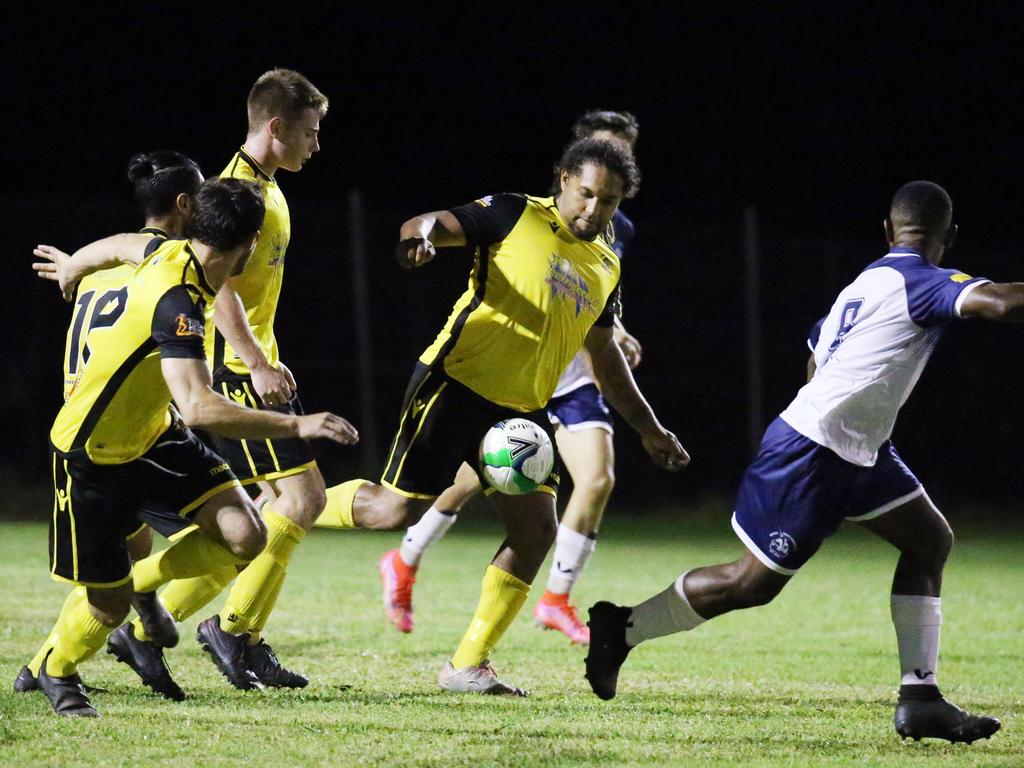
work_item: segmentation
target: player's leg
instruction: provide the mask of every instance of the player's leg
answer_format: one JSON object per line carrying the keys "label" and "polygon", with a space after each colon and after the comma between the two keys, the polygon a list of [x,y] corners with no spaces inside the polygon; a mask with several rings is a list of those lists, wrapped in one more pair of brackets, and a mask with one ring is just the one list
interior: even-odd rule
{"label": "player's leg", "polygon": [[325,485],[318,468],[314,466],[306,471],[270,480],[268,490],[275,499],[263,505],[262,516],[268,531],[267,547],[239,575],[220,614],[218,625],[221,630],[233,635],[246,635],[249,645],[249,668],[263,684],[275,687],[303,687],[309,682],[305,676],[290,671],[281,666],[274,652],[261,636],[281,590],[286,576],[288,564],[295,549],[322,511],[325,501]]}
{"label": "player's leg", "polygon": [[506,527],[507,536],[484,576],[479,602],[469,627],[452,657],[439,676],[440,686],[451,691],[525,696],[523,690],[500,681],[489,662],[490,652],[518,614],[526,600],[530,586],[554,540],[557,524],[554,493],[539,491],[521,496],[494,494],[490,497],[502,516]]}
{"label": "player's leg", "polygon": [[901,676],[900,695],[894,718],[895,727],[899,736],[916,738],[930,737],[969,742],[990,736],[1000,728],[1000,722],[994,718],[972,715],[944,699],[937,684],[937,667],[942,616],[940,598],[943,568],[953,542],[953,533],[946,520],[924,492],[876,517],[868,515],[861,525],[898,548],[900,554],[893,580],[891,598],[891,614],[897,639]]}
{"label": "player's leg", "polygon": [[457,513],[482,489],[476,472],[464,462],[460,467],[453,484],[440,495],[423,515],[417,523],[407,528],[400,547],[384,552],[379,562],[379,569],[382,582],[384,607],[387,618],[399,631],[410,633],[413,628],[412,590],[420,562],[427,549],[443,538],[457,519]]}
{"label": "player's leg", "polygon": [[765,433],[757,459],[748,467],[741,482],[732,525],[747,550],[737,561],[690,570],[677,578],[668,588],[632,608],[601,601],[590,609],[591,646],[586,662],[586,676],[596,694],[605,700],[615,697],[619,670],[630,650],[643,641],[697,627],[705,621],[731,611],[763,605],[771,601],[838,526],[845,512],[841,500],[856,468],[791,429],[783,420],[777,418]]}
{"label": "player's leg", "polygon": [[573,489],[557,530],[554,555],[545,591],[534,612],[535,621],[540,626],[560,630],[576,643],[589,644],[589,630],[578,618],[575,607],[569,602],[569,594],[595,549],[598,530],[614,485],[614,451],[611,431],[600,426],[586,425],[581,429],[562,423],[555,433],[560,458],[573,481]]}

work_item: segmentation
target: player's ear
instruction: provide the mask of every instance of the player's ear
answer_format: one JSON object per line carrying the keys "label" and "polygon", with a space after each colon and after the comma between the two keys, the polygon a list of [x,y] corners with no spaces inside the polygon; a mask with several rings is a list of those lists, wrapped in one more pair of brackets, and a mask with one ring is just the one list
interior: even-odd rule
{"label": "player's ear", "polygon": [[891,246],[894,241],[894,232],[891,220],[887,216],[883,221],[883,228],[886,240],[887,243]]}
{"label": "player's ear", "polygon": [[956,224],[952,224],[947,231],[944,241],[944,246],[948,249],[952,247],[958,234],[958,227]]}
{"label": "player's ear", "polygon": [[273,138],[278,138],[282,132],[284,127],[282,118],[279,116],[275,116],[268,120],[267,129]]}
{"label": "player's ear", "polygon": [[187,217],[191,214],[193,206],[193,201],[190,195],[186,193],[179,193],[176,199],[176,207],[178,211],[182,216]]}
{"label": "player's ear", "polygon": [[568,171],[563,169],[559,172],[560,187],[563,192],[565,190],[569,182],[570,174]]}

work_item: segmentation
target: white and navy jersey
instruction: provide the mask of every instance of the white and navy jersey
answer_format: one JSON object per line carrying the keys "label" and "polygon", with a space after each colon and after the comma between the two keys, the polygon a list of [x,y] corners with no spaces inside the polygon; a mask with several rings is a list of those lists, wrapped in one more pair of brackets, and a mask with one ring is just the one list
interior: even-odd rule
{"label": "white and navy jersey", "polygon": [[[552,397],[559,397],[586,385],[595,383],[588,353],[585,348],[580,350],[566,368],[559,380]],[[618,208],[612,218],[612,230],[614,237],[610,245],[612,249],[619,257],[621,261],[625,251],[635,237],[636,231],[635,224]]]}
{"label": "white and navy jersey", "polygon": [[973,289],[989,280],[974,278],[956,270],[939,268],[908,248],[894,248],[884,257],[872,263],[839,294],[828,315],[816,324],[809,340],[817,371],[780,416],[797,431],[855,465],[874,466],[880,445],[890,437],[900,407],[906,401],[949,322],[959,317],[963,301]]}

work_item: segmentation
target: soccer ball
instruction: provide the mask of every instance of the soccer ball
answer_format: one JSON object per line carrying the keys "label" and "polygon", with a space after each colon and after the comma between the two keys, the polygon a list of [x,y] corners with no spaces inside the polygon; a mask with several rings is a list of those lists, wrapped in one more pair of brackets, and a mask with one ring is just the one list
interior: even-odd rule
{"label": "soccer ball", "polygon": [[514,418],[499,422],[488,430],[480,443],[479,460],[481,474],[492,487],[503,494],[516,495],[533,492],[550,476],[554,463],[554,451],[547,433],[531,420]]}

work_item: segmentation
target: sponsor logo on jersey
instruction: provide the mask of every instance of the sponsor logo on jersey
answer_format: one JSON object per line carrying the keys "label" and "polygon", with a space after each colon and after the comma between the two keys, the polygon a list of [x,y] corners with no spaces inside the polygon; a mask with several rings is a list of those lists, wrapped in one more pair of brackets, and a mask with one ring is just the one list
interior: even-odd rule
{"label": "sponsor logo on jersey", "polygon": [[176,330],[176,335],[180,337],[195,336],[203,339],[205,335],[205,322],[203,319],[192,318],[184,314],[177,314],[178,326]]}
{"label": "sponsor logo on jersey", "polygon": [[774,557],[778,559],[784,559],[797,550],[797,545],[793,537],[783,531],[774,531],[769,534],[769,553]]}
{"label": "sponsor logo on jersey", "polygon": [[577,317],[583,309],[596,314],[595,308],[589,296],[589,288],[587,284],[571,264],[568,259],[552,254],[549,259],[549,272],[544,282],[549,286],[552,299],[561,298],[572,301],[575,305],[575,313]]}
{"label": "sponsor logo on jersey", "polygon": [[959,283],[963,283],[973,279],[970,275],[963,273],[956,273],[949,276],[952,282]]}

